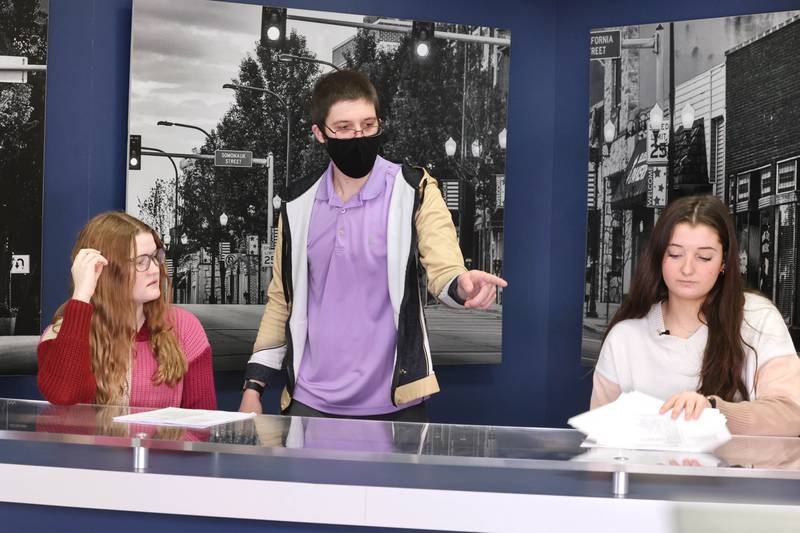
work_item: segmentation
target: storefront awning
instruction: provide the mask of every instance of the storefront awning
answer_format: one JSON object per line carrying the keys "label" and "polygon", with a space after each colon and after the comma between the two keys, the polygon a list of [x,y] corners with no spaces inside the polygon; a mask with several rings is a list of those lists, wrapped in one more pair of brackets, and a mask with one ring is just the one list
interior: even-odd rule
{"label": "storefront awning", "polygon": [[647,186],[647,143],[646,139],[640,139],[636,144],[633,153],[630,158],[624,175],[615,188],[611,200],[611,205],[613,209],[631,209],[637,207],[644,206],[646,202]]}
{"label": "storefront awning", "polygon": [[[712,188],[709,184],[703,118],[695,121],[691,129],[685,130],[681,127],[674,134],[672,176],[668,184],[668,201],[690,194],[710,193]],[[614,188],[611,200],[611,207],[616,210],[628,210],[653,204],[648,204],[648,186],[647,141],[643,139],[638,141],[630,158],[624,174]],[[659,169],[664,172],[665,166]],[[658,170],[654,166],[653,171]]]}

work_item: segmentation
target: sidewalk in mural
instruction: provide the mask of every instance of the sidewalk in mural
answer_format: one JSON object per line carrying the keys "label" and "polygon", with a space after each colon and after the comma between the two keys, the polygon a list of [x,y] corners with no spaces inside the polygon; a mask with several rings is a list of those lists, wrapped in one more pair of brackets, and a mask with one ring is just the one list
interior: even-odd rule
{"label": "sidewalk in mural", "polygon": [[[502,326],[502,308],[495,305],[487,311],[455,310],[439,305],[430,305],[425,308],[431,347],[435,364],[496,364],[501,362]],[[214,355],[214,366],[216,370],[243,370],[251,351],[263,310],[263,305],[181,305],[199,318],[207,333]],[[0,374],[32,374],[36,372],[36,347],[39,336],[0,337]]]}
{"label": "sidewalk in mural", "polygon": [[[606,307],[604,303],[598,303],[596,309],[598,316],[590,318],[584,316],[582,319],[582,329],[581,360],[582,364],[588,366],[594,366],[600,351],[603,336],[607,328],[608,323],[611,319],[606,317]],[[620,304],[610,304],[608,310],[609,318],[613,316]]]}

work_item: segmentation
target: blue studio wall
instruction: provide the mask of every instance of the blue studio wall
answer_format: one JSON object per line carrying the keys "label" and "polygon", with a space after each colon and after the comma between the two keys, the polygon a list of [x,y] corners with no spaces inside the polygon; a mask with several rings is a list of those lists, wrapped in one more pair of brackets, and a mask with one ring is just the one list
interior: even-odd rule
{"label": "blue studio wall", "polygon": [[[549,265],[542,251],[549,247],[550,186],[552,170],[553,86],[555,51],[555,12],[553,2],[534,4],[519,0],[504,0],[497,4],[411,0],[406,2],[306,0],[274,3],[304,8],[509,27],[513,36],[508,153],[508,175],[518,177],[509,187],[507,206],[509,247],[506,274],[513,288],[506,293],[504,304],[506,317],[503,365],[439,368],[443,393],[435,397],[430,410],[433,419],[458,422],[545,425],[544,412],[546,373],[538,370],[547,367],[547,287],[549,283]],[[43,275],[44,315],[48,316],[65,298],[69,269],[68,256],[77,231],[91,215],[103,210],[124,208],[131,0],[50,0],[50,70],[48,74],[45,191],[45,271]],[[232,387],[240,386],[241,380],[229,380]],[[529,130],[525,125],[534,123],[539,127]]]}
{"label": "blue studio wall", "polygon": [[[755,12],[800,9],[800,0],[651,1],[525,0],[470,1],[300,0],[269,2],[275,5],[511,28],[512,42],[509,103],[505,257],[504,272],[511,285],[504,295],[504,357],[502,365],[442,367],[437,370],[443,391],[429,402],[433,421],[505,425],[563,426],[568,417],[587,408],[592,374],[579,364],[585,232],[588,88],[588,32],[591,27],[731,15]],[[65,298],[69,269],[69,252],[76,233],[89,217],[103,210],[124,208],[131,0],[50,0],[50,12],[44,204],[43,316],[48,317]]]}

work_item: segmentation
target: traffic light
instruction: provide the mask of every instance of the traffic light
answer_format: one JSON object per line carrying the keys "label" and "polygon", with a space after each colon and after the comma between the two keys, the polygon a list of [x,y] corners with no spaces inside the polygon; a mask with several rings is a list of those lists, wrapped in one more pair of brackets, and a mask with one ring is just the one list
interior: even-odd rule
{"label": "traffic light", "polygon": [[421,60],[427,59],[433,51],[433,43],[435,28],[434,22],[425,22],[413,21],[412,26],[412,48],[416,57]]}
{"label": "traffic light", "polygon": [[141,135],[129,135],[129,170],[141,170]]}
{"label": "traffic light", "polygon": [[282,49],[285,41],[286,33],[286,22],[287,12],[286,8],[278,8],[262,6],[261,33],[261,46],[276,49]]}

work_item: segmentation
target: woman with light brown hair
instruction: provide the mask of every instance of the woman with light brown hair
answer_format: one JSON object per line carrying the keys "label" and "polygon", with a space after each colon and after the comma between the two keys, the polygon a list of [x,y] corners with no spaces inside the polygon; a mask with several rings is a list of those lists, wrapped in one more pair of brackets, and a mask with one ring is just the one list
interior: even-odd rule
{"label": "woman with light brown hair", "polygon": [[80,232],[72,253],[72,297],[56,311],[52,323],[43,333],[38,349],[38,385],[45,398],[53,404],[89,403],[146,407],[179,406],[189,408],[216,409],[210,345],[202,326],[193,314],[170,304],[170,284],[164,264],[165,253],[159,234],[139,220],[122,212],[108,212],[95,216]]}
{"label": "woman with light brown hair", "polygon": [[639,391],[664,400],[661,412],[690,419],[698,418],[706,407],[718,408],[726,417],[729,430],[737,434],[800,436],[800,361],[782,315],[769,300],[755,292],[744,290],[739,267],[739,253],[733,221],[724,204],[715,196],[693,196],[674,200],[661,214],[638,264],[628,296],[609,324],[595,371],[591,407],[595,408],[615,400],[622,392]]}

